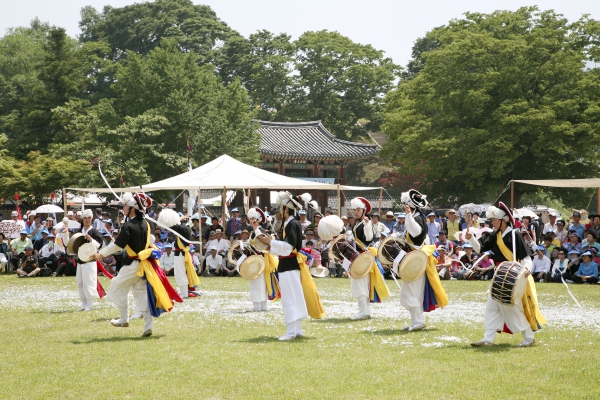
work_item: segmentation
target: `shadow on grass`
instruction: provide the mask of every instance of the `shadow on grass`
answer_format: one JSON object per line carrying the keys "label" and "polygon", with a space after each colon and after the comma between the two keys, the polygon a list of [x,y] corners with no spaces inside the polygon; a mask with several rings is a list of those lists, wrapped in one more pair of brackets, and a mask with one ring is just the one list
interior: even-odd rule
{"label": "shadow on grass", "polygon": [[375,331],[367,330],[361,332],[367,334],[372,334],[384,336],[401,335],[418,335],[419,333],[423,333],[434,332],[438,330],[437,328],[426,328],[422,330],[413,332],[403,328],[399,329],[393,329],[373,330]]}
{"label": "shadow on grass", "polygon": [[278,337],[274,336],[262,336],[258,336],[258,337],[240,340],[236,341],[239,343],[273,343],[278,342],[299,343],[314,340],[314,338],[305,336],[289,341],[279,341]]}
{"label": "shadow on grass", "polygon": [[73,344],[77,345],[81,344],[102,343],[106,343],[128,341],[140,341],[157,340],[163,337],[165,335],[155,335],[148,337],[143,337],[139,336],[135,337],[119,337],[101,338],[97,338],[86,340],[75,340],[69,341]]}
{"label": "shadow on grass", "polygon": [[36,314],[56,314],[71,313],[75,313],[80,311],[78,310],[69,309],[67,310],[45,310],[47,311],[41,310],[36,310],[30,311],[31,313]]}
{"label": "shadow on grass", "polygon": [[315,320],[310,322],[319,323],[323,323],[330,324],[328,323],[335,324],[344,324],[354,322],[358,322],[365,321],[367,320],[353,320],[350,318],[322,318],[324,319]]}
{"label": "shadow on grass", "polygon": [[508,351],[518,348],[516,346],[508,343],[503,343],[501,344],[495,344],[489,347],[474,347],[469,344],[465,346],[457,344],[453,346],[458,349],[469,350],[479,352],[483,352],[496,353]]}

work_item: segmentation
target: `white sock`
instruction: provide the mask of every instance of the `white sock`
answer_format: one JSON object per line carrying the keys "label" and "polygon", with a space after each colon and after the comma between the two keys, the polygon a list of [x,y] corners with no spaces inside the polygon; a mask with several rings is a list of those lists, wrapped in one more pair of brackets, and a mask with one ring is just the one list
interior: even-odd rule
{"label": "white sock", "polygon": [[260,311],[267,311],[267,307],[268,303],[267,301],[264,301],[260,303]]}
{"label": "white sock", "polygon": [[295,321],[295,334],[298,336],[302,336],[303,334],[303,332],[301,324],[301,319],[299,319]]}
{"label": "white sock", "polygon": [[253,302],[253,311],[260,311],[261,307],[261,303],[259,302]]}
{"label": "white sock", "polygon": [[423,313],[421,307],[413,307],[410,309],[411,319],[411,326],[415,326],[420,325],[425,323],[423,317]]}
{"label": "white sock", "polygon": [[531,340],[535,339],[534,338],[534,335],[532,329],[530,328],[527,329],[521,332],[524,339]]}
{"label": "white sock", "polygon": [[128,307],[119,307],[120,317],[120,322],[124,323],[128,323],[129,319],[128,311]]}

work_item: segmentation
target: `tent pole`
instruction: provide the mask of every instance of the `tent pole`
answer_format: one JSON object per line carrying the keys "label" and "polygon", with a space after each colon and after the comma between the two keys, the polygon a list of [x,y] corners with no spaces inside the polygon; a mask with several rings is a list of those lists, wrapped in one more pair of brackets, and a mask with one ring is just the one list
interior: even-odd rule
{"label": "tent pole", "polygon": [[222,194],[222,223],[225,224],[226,224],[227,220],[226,222],[226,187],[224,187]]}
{"label": "tent pole", "polygon": [[[65,211],[65,218],[67,215],[67,188],[63,188],[63,208]],[[598,193],[600,193],[600,189],[598,189]],[[599,202],[598,204],[600,204]]]}
{"label": "tent pole", "polygon": [[597,209],[597,214],[600,214],[600,187],[598,188]]}
{"label": "tent pole", "polygon": [[247,214],[249,210],[250,204],[250,199],[251,189],[248,189],[247,192],[245,208],[245,213]]}
{"label": "tent pole", "polygon": [[510,208],[511,210],[514,209],[514,182],[515,181],[511,180],[511,191]]}
{"label": "tent pole", "polygon": [[[340,194],[341,196],[340,189],[340,184],[338,184],[337,186],[337,190],[338,208],[338,217],[342,218],[341,217],[341,199]],[[599,188],[599,192],[600,194],[600,190]]]}
{"label": "tent pole", "polygon": [[380,219],[381,217],[382,199],[383,188],[380,188],[380,196],[379,201],[378,214],[380,215]]}

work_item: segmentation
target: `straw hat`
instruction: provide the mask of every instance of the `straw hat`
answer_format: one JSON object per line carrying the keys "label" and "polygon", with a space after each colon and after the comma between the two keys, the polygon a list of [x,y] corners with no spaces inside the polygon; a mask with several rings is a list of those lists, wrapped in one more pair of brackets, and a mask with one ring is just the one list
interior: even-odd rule
{"label": "straw hat", "polygon": [[427,254],[420,250],[416,250],[409,253],[404,257],[399,267],[400,277],[403,281],[408,282],[412,282],[416,280],[422,276],[425,272],[427,265],[428,259]]}
{"label": "straw hat", "polygon": [[451,210],[447,210],[445,213],[445,216],[448,217],[449,217],[449,214],[452,213],[456,214],[456,210],[452,209],[449,209]]}
{"label": "straw hat", "polygon": [[327,277],[330,273],[329,269],[322,266],[318,266],[310,269],[310,272],[313,277],[322,278]]}

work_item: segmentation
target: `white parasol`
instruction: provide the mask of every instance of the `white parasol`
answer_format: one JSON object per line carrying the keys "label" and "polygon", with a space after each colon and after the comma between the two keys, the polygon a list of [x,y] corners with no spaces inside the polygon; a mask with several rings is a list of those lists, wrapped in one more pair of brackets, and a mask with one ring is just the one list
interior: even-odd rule
{"label": "white parasol", "polygon": [[523,217],[528,216],[532,218],[538,218],[537,214],[533,211],[529,209],[525,208],[519,208],[521,209],[517,209],[513,210],[513,217],[522,219]]}
{"label": "white parasol", "polygon": [[469,213],[472,215],[477,212],[480,216],[485,210],[486,209],[484,207],[480,205],[472,203],[468,203],[463,205],[459,207],[458,212],[459,216],[463,218],[466,218],[466,214]]}
{"label": "white parasol", "polygon": [[36,209],[36,213],[63,213],[64,211],[63,209],[55,205],[51,204],[47,204],[41,206]]}

